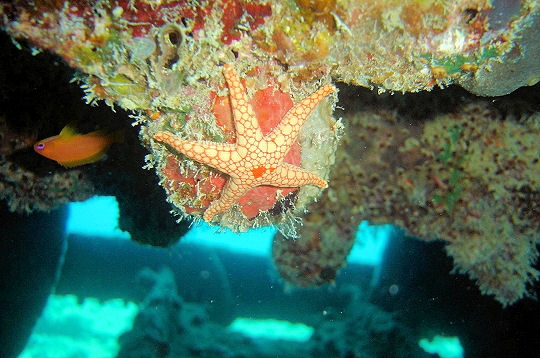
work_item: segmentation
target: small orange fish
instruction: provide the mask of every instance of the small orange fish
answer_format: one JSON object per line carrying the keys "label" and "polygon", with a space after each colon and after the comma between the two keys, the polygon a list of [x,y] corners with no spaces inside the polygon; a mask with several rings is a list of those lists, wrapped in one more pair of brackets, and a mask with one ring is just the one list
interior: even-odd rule
{"label": "small orange fish", "polygon": [[101,159],[110,145],[115,142],[120,142],[123,138],[121,132],[108,133],[102,130],[97,131],[86,134],[82,134],[78,133],[72,124],[68,124],[62,130],[59,135],[47,138],[37,142],[34,146],[34,150],[39,154],[43,156],[56,161],[65,167],[69,168],[91,163],[95,162]]}

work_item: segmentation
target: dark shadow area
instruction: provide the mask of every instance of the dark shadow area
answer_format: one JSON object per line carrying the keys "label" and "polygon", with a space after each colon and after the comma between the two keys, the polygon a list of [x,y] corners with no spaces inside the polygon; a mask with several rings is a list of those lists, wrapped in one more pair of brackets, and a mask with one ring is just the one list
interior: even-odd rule
{"label": "dark shadow area", "polygon": [[23,349],[36,321],[40,315],[49,295],[53,290],[58,277],[66,246],[64,227],[67,212],[64,208],[56,210],[50,213],[36,213],[32,215],[23,216],[7,212],[6,207],[0,206],[0,220],[2,228],[2,236],[0,242],[0,308],[0,357],[5,358],[16,357]]}

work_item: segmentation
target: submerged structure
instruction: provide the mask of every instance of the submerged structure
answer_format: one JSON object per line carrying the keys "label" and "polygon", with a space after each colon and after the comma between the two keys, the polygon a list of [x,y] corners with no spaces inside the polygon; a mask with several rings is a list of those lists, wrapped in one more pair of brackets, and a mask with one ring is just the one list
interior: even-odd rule
{"label": "submerged structure", "polygon": [[[527,285],[539,277],[534,267],[540,222],[540,169],[539,156],[540,118],[537,111],[525,117],[511,117],[492,110],[483,102],[468,103],[451,113],[413,119],[384,111],[363,112],[357,98],[341,98],[330,83],[341,82],[385,92],[419,92],[456,83],[478,95],[503,95],[525,85],[534,85],[540,78],[537,41],[540,5],[535,1],[464,0],[460,1],[294,1],[270,2],[237,0],[207,1],[102,0],[30,2],[19,0],[0,2],[0,25],[15,41],[27,40],[35,51],[51,50],[77,71],[88,105],[99,101],[131,111],[142,144],[147,148],[146,167],[155,171],[173,209],[180,218],[195,218],[235,230],[277,224],[283,237],[277,237],[273,256],[281,274],[293,283],[308,286],[332,281],[352,246],[355,228],[361,220],[392,223],[425,240],[440,239],[448,242],[447,251],[455,260],[456,270],[476,279],[483,293],[492,294],[505,306],[527,295]],[[344,109],[341,121],[333,117],[336,104]],[[67,199],[77,199],[81,193],[66,193]],[[307,210],[304,227],[298,224]]]}

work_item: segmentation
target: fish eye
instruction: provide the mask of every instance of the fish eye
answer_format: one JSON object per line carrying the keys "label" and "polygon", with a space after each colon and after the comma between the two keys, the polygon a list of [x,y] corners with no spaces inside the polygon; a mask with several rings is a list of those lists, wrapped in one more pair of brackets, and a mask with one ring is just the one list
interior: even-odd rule
{"label": "fish eye", "polygon": [[44,143],[39,143],[36,145],[36,149],[39,150],[45,149],[43,148],[45,147]]}

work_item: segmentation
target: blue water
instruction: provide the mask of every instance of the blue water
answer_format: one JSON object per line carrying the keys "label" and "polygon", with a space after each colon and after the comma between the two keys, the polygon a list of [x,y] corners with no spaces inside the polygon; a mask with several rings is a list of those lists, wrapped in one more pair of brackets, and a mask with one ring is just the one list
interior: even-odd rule
{"label": "blue water", "polygon": [[[108,237],[112,239],[130,239],[129,233],[120,230],[118,226],[119,211],[117,200],[113,197],[95,196],[83,202],[69,204],[69,216],[66,226],[66,232],[71,233],[94,236]],[[274,227],[265,227],[257,229],[252,229],[244,233],[235,233],[227,229],[218,229],[205,223],[194,224],[186,235],[182,238],[182,242],[227,249],[235,252],[253,255],[270,256],[272,240],[277,231]],[[383,254],[390,235],[395,229],[390,225],[383,225],[373,226],[366,222],[362,222],[357,230],[355,244],[348,258],[348,262],[375,266],[381,263]]]}
{"label": "blue water", "polygon": [[[351,301],[360,300],[358,288],[340,289],[338,284],[320,291],[292,289],[283,284],[271,264],[271,244],[277,230],[271,226],[242,233],[235,233],[204,224],[195,224],[176,246],[168,249],[141,247],[129,240],[130,235],[118,228],[118,205],[114,197],[94,197],[83,202],[70,204],[66,230],[70,238],[67,256],[57,294],[51,296],[47,305],[21,358],[82,356],[89,357],[113,357],[120,351],[119,337],[132,328],[138,313],[137,302],[126,294],[127,290],[116,284],[116,289],[99,283],[105,280],[96,277],[104,274],[114,280],[121,278],[133,279],[130,266],[134,266],[133,257],[146,257],[146,266],[153,268],[158,276],[159,266],[151,263],[156,259],[167,265],[167,259],[173,257],[168,268],[176,278],[180,295],[173,299],[190,300],[202,310],[210,302],[210,316],[223,317],[218,301],[224,297],[203,287],[212,282],[212,276],[223,267],[229,276],[226,289],[248,297],[228,298],[236,302],[237,317],[228,317],[228,324],[223,329],[226,334],[274,343],[273,351],[280,351],[282,343],[305,344],[316,334],[313,322],[347,308]],[[363,221],[358,228],[355,245],[348,258],[349,267],[366,267],[370,277],[368,286],[375,286],[380,277],[384,251],[395,229],[391,225],[373,226]],[[84,256],[94,257],[90,262],[97,266],[94,270],[95,281],[75,273],[87,267]],[[101,250],[113,251],[116,259],[108,263]],[[196,279],[187,284],[185,272],[192,272]],[[185,261],[188,267],[176,266],[175,256]],[[201,292],[195,301],[191,293],[194,289]],[[352,268],[350,279],[344,278],[343,282],[355,281]],[[254,287],[256,292],[245,291],[245,285]],[[313,301],[298,305],[299,300],[307,298]],[[279,308],[279,301],[292,309]],[[85,289],[77,288],[82,283]],[[70,294],[64,291],[79,291]],[[253,300],[260,302],[253,306]],[[202,286],[197,290],[198,281]],[[346,295],[345,304],[341,302]]]}

